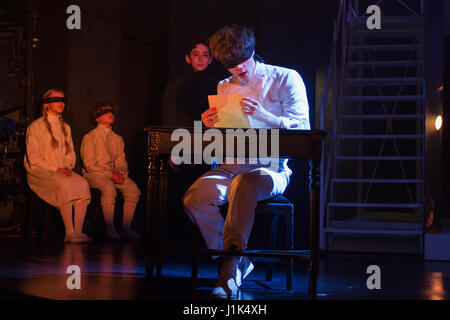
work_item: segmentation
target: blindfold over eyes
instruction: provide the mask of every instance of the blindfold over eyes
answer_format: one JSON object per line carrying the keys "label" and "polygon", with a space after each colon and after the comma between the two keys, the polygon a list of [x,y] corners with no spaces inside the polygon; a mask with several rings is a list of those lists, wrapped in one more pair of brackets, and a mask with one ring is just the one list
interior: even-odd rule
{"label": "blindfold over eyes", "polygon": [[238,56],[233,56],[235,57],[225,60],[227,61],[222,61],[222,63],[226,69],[232,69],[236,67],[238,65],[246,61],[251,58],[252,54],[253,54],[253,50],[247,50],[247,51]]}
{"label": "blindfold over eyes", "polygon": [[57,102],[61,102],[65,103],[65,98],[63,97],[49,97],[51,98],[42,99],[41,102],[42,104],[49,103]]}
{"label": "blindfold over eyes", "polygon": [[112,108],[104,108],[100,110],[96,113],[96,118],[98,118],[103,115],[109,113],[115,114],[114,113],[114,112]]}

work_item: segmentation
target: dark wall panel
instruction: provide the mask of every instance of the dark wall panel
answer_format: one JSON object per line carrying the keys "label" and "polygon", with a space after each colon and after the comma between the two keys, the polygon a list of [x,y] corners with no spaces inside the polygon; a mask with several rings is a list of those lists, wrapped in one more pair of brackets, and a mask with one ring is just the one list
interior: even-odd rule
{"label": "dark wall panel", "polygon": [[67,65],[68,70],[67,77],[67,88],[68,102],[67,119],[72,125],[72,131],[75,147],[78,151],[83,135],[94,127],[89,123],[88,112],[93,103],[107,101],[116,104],[120,104],[121,54],[121,0],[112,0],[106,5],[100,1],[78,0],[77,4],[81,9],[82,22],[81,29],[68,31],[69,43]]}
{"label": "dark wall panel", "polygon": [[35,12],[37,16],[36,32],[35,36],[39,39],[37,48],[34,50],[35,84],[35,116],[41,116],[40,106],[37,103],[45,91],[51,88],[58,88],[66,91],[68,79],[68,55],[69,31],[66,27],[66,16],[67,1],[55,0],[41,0],[43,1],[33,2]]}
{"label": "dark wall panel", "polygon": [[[149,124],[159,124],[161,115],[161,99],[167,82],[186,71],[188,67],[184,61],[183,46],[189,36],[198,33],[210,35],[224,25],[242,24],[254,29],[257,41],[257,51],[267,63],[295,69],[301,74],[307,87],[312,125],[314,120],[316,66],[318,61],[328,63],[332,25],[337,3],[326,1],[219,0],[181,1],[174,0],[156,1],[130,0],[95,1],[81,0],[40,0],[35,2],[38,15],[37,34],[40,46],[35,50],[35,100],[39,100],[44,91],[53,86],[67,91],[68,102],[65,118],[72,128],[75,146],[78,152],[82,136],[93,127],[88,122],[88,108],[97,101],[109,101],[120,105],[119,117],[114,129],[125,138],[131,176],[135,178],[145,195],[147,162],[146,139],[143,129]],[[71,3],[81,7],[81,30],[67,30],[66,25],[66,9]],[[303,186],[293,185],[291,195],[300,213],[307,210],[308,203]],[[307,217],[303,213],[298,219],[300,244],[307,238]],[[215,62],[216,72],[224,77],[228,76],[228,72]],[[139,210],[143,212],[145,196]],[[80,170],[79,160],[76,169]],[[41,111],[35,108],[37,115]]]}

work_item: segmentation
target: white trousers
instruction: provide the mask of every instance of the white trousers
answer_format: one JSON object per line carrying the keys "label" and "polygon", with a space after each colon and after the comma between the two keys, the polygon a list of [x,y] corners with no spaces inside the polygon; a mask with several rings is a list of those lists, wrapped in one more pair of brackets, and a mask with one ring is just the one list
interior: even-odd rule
{"label": "white trousers", "polygon": [[[239,251],[246,248],[253,224],[256,205],[258,201],[268,199],[284,192],[289,182],[290,172],[284,171],[279,173],[256,165],[224,164],[202,175],[188,190],[183,199],[185,210],[192,221],[199,229],[209,249],[229,250],[234,245]],[[223,218],[218,207],[229,201],[229,205],[226,219]]]}
{"label": "white trousers", "polygon": [[90,187],[100,189],[101,193],[101,205],[115,205],[116,197],[116,188],[121,190],[125,202],[133,203],[137,203],[139,200],[141,192],[140,190],[134,181],[128,177],[125,177],[125,180],[123,184],[115,184],[111,178],[105,176],[93,174],[85,174],[84,177],[88,182]]}

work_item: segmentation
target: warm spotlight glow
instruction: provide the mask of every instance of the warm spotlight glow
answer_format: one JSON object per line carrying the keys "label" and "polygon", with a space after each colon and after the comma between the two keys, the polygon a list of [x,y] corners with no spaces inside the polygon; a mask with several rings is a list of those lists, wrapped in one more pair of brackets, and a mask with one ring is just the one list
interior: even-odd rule
{"label": "warm spotlight glow", "polygon": [[435,124],[436,130],[440,130],[440,129],[442,125],[442,118],[439,114],[439,117],[438,115],[435,121]]}
{"label": "warm spotlight glow", "polygon": [[444,279],[442,272],[428,272],[427,275],[427,283],[425,286],[425,293],[428,299],[433,300],[445,300],[448,293],[445,287],[443,279]]}

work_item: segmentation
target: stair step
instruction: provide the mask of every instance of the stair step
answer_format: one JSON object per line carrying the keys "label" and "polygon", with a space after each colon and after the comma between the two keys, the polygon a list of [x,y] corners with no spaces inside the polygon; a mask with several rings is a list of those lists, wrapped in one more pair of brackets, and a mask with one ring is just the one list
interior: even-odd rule
{"label": "stair step", "polygon": [[419,101],[423,99],[423,95],[400,95],[398,96],[344,96],[343,99],[345,101]]}
{"label": "stair step", "polygon": [[337,156],[336,159],[339,160],[353,160],[372,161],[402,161],[419,161],[424,160],[424,156]]}
{"label": "stair step", "polygon": [[420,230],[390,229],[359,229],[339,228],[324,228],[325,233],[334,233],[357,234],[365,234],[386,235],[422,235],[422,231]]}
{"label": "stair step", "polygon": [[357,61],[349,62],[348,65],[350,67],[373,66],[374,67],[397,67],[412,66],[416,66],[423,65],[425,61],[421,60],[394,60],[392,61]]}
{"label": "stair step", "polygon": [[418,184],[424,182],[423,179],[367,179],[339,178],[336,178],[332,179],[333,184],[334,183],[414,183]]}
{"label": "stair step", "polygon": [[420,28],[416,28],[414,29],[410,28],[404,29],[385,29],[381,28],[383,29],[378,29],[368,30],[370,29],[362,30],[355,30],[351,31],[351,35],[353,36],[376,37],[414,37],[419,36],[424,34],[424,30]]}
{"label": "stair step", "polygon": [[345,81],[350,85],[384,85],[382,86],[391,85],[419,85],[423,84],[424,79],[421,77],[401,77],[397,78],[391,77],[385,78],[347,78]]}
{"label": "stair step", "polygon": [[418,203],[371,203],[349,202],[330,202],[329,201],[328,206],[333,207],[360,207],[381,208],[422,208],[424,204]]}
{"label": "stair step", "polygon": [[410,51],[423,49],[424,47],[423,45],[415,44],[399,44],[395,45],[353,45],[349,46],[349,50],[352,51],[360,50],[375,51]]}
{"label": "stair step", "polygon": [[364,135],[342,134],[337,136],[339,137],[337,138],[344,139],[421,139],[425,136],[424,135],[416,134],[417,135],[406,134],[388,135],[387,133],[386,135],[382,134],[368,134]]}
{"label": "stair step", "polygon": [[410,115],[395,115],[389,114],[391,115],[382,114],[378,114],[374,115],[374,114],[370,115],[364,114],[366,115],[350,114],[345,114],[341,115],[342,120],[343,119],[349,119],[370,120],[378,120],[397,119],[401,120],[416,119],[423,119],[425,115],[416,115],[418,114]]}

